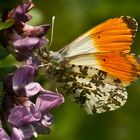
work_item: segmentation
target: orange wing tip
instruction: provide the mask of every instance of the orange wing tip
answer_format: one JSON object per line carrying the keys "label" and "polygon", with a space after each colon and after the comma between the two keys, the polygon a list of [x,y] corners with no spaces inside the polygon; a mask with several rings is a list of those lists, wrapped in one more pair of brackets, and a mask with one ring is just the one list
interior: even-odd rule
{"label": "orange wing tip", "polygon": [[98,25],[94,28],[90,30],[89,35],[90,36],[93,43],[93,47],[94,47],[100,52],[110,52],[114,51],[125,52],[130,52],[130,47],[131,47],[133,42],[133,38],[135,37],[136,32],[138,28],[138,25],[136,20],[135,19],[128,16],[120,16],[122,17],[112,18]]}

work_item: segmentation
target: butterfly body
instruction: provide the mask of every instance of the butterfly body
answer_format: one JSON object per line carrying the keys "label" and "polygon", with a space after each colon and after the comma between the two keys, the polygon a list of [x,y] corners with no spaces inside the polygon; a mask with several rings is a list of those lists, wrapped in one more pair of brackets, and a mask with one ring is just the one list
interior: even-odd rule
{"label": "butterfly body", "polygon": [[50,74],[55,78],[57,83],[61,83],[61,86],[68,95],[72,98],[75,103],[80,104],[81,107],[84,107],[89,114],[106,112],[114,110],[124,105],[127,99],[127,92],[125,88],[139,76],[140,71],[140,67],[134,55],[130,51],[131,45],[137,29],[137,25],[136,21],[132,18],[128,17],[120,17],[116,18],[110,19],[90,30],[79,37],[74,41],[63,48],[57,52],[52,52],[49,54],[50,60],[50,67],[46,70],[50,71]]}

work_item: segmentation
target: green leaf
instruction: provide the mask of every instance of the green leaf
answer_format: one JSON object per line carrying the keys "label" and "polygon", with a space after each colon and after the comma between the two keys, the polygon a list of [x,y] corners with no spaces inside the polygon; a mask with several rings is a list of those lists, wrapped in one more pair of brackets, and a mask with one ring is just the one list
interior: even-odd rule
{"label": "green leaf", "polygon": [[4,22],[0,22],[0,30],[3,30],[8,28],[12,26],[15,22],[13,19],[9,19]]}
{"label": "green leaf", "polygon": [[0,60],[1,60],[9,55],[9,51],[2,47],[4,46],[0,45]]}
{"label": "green leaf", "polygon": [[10,66],[4,67],[0,67],[0,80],[1,80],[7,75],[11,73],[15,70],[16,70],[16,66],[14,65]]}

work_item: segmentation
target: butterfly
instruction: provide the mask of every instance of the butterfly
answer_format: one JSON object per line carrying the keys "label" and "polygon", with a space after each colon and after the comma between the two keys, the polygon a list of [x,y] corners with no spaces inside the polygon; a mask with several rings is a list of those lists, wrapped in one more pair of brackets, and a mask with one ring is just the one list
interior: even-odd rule
{"label": "butterfly", "polygon": [[127,92],[125,87],[129,85],[139,77],[140,71],[140,66],[137,60],[135,55],[130,52],[134,36],[135,36],[138,27],[137,23],[135,19],[128,16],[120,16],[122,17],[112,18],[102,23],[91,29],[63,48],[56,52],[50,51],[48,56],[46,60],[49,65],[47,69],[47,74],[52,75],[52,79],[55,79],[58,84],[63,88],[64,92],[68,94],[72,98],[73,102],[77,103],[86,110],[88,114],[101,113],[114,110],[124,105],[128,97]]}

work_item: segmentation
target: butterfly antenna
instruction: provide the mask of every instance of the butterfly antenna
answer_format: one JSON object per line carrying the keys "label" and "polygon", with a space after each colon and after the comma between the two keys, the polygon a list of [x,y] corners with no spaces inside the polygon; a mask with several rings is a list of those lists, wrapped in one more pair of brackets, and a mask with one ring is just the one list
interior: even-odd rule
{"label": "butterfly antenna", "polygon": [[51,47],[54,35],[54,26],[55,16],[53,16],[52,19],[52,24],[51,35],[49,47]]}

